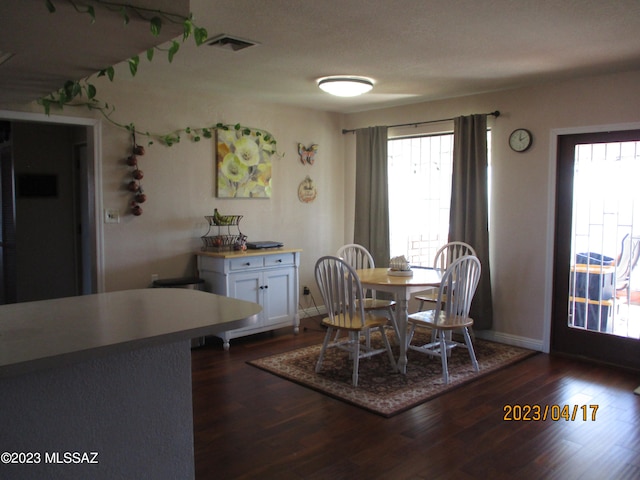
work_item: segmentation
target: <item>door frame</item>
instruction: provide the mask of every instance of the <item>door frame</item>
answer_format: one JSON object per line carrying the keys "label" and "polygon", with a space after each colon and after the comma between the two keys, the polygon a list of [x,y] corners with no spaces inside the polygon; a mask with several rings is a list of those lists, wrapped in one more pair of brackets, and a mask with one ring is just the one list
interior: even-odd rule
{"label": "door frame", "polygon": [[552,129],[549,136],[548,181],[548,192],[547,231],[545,263],[545,283],[544,306],[543,345],[543,351],[547,353],[551,352],[551,336],[553,317],[553,297],[555,262],[554,254],[555,250],[555,241],[557,171],[558,137],[566,135],[598,133],[640,129],[640,122],[632,122],[630,123],[621,123]]}
{"label": "door frame", "polygon": [[104,250],[103,216],[102,218],[103,204],[102,179],[102,122],[98,119],[57,115],[47,115],[43,113],[21,112],[0,109],[0,119],[10,121],[23,121],[35,123],[48,123],[86,127],[89,131],[87,135],[87,157],[91,164],[90,169],[93,174],[93,181],[88,188],[94,193],[93,212],[95,228],[92,236],[95,254],[95,289],[97,294],[105,291]]}

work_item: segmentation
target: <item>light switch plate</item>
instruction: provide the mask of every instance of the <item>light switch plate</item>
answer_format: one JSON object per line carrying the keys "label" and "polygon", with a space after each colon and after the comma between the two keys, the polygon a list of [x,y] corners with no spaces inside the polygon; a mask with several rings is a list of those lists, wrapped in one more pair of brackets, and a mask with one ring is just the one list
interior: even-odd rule
{"label": "light switch plate", "polygon": [[118,209],[105,209],[104,214],[104,223],[120,223],[120,213]]}

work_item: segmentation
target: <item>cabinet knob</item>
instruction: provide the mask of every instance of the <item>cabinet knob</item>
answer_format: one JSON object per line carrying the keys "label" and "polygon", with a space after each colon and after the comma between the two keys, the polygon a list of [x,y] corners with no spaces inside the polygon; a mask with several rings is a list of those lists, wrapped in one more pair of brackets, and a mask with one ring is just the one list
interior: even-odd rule
{"label": "cabinet knob", "polygon": [[278,263],[282,263],[282,259],[279,259],[275,262]]}
{"label": "cabinet knob", "polygon": [[248,266],[252,265],[249,263],[251,262],[247,262],[243,265]]}

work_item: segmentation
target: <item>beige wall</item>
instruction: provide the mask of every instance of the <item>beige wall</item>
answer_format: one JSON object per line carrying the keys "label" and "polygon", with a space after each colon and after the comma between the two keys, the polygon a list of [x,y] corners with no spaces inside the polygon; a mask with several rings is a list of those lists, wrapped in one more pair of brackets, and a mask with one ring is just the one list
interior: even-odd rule
{"label": "beige wall", "polygon": [[[374,125],[404,123],[500,110],[500,118],[488,121],[492,129],[492,184],[490,237],[494,302],[494,332],[489,335],[501,340],[541,348],[548,337],[551,287],[553,196],[555,185],[555,158],[551,140],[556,130],[568,129],[585,130],[600,129],[608,124],[617,129],[624,123],[640,125],[640,72],[629,73],[568,81],[506,91],[349,115],[345,122],[345,129]],[[531,150],[519,154],[511,151],[507,142],[508,134],[519,126],[532,130],[534,142]],[[354,140],[347,136],[344,158],[351,159],[354,155]],[[345,198],[347,204],[353,204],[353,197]],[[346,225],[352,221],[347,210]]]}
{"label": "beige wall", "polygon": [[[306,284],[314,290],[313,267],[317,256],[335,251],[343,240],[344,181],[340,116],[335,114],[264,104],[208,94],[196,97],[187,93],[139,87],[127,81],[127,91],[114,90],[112,94],[118,98],[118,117],[132,121],[145,130],[165,133],[179,127],[212,125],[220,122],[257,127],[271,132],[278,141],[277,148],[283,157],[273,157],[273,193],[271,199],[219,199],[215,197],[214,141],[193,142],[185,140],[171,147],[153,144],[140,159],[139,168],[144,171],[143,187],[148,199],[143,205],[144,213],[139,217],[123,215],[120,224],[104,225],[106,290],[145,287],[154,272],[163,278],[193,274],[194,252],[202,246],[200,237],[208,232],[205,217],[218,208],[222,213],[243,215],[239,228],[251,240],[280,240],[288,247],[302,249],[300,288]],[[104,207],[126,210],[131,196],[123,187],[128,180],[129,169],[123,162],[129,151],[130,140],[126,133],[104,122],[103,135],[103,163]],[[307,174],[314,180],[318,189],[316,202],[305,204],[297,199],[298,186]],[[297,152],[298,142],[308,145],[315,143],[320,146],[314,166],[302,165]],[[107,93],[111,86],[107,85],[101,92]]]}
{"label": "beige wall", "polygon": [[[186,140],[170,148],[154,144],[141,159],[140,167],[144,172],[143,187],[148,196],[142,217],[125,215],[131,195],[124,189],[130,169],[123,163],[131,147],[128,134],[103,121],[102,140],[103,207],[122,210],[121,224],[104,225],[105,289],[111,290],[147,287],[154,272],[165,278],[193,273],[193,252],[201,246],[200,236],[207,232],[204,219],[216,207],[224,213],[245,215],[240,226],[250,239],[273,239],[303,250],[299,286],[310,285],[316,300],[320,301],[313,279],[313,265],[319,256],[334,252],[341,244],[352,240],[353,223],[354,135],[342,135],[341,129],[419,121],[498,110],[503,114],[493,122],[493,186],[491,220],[492,264],[495,310],[494,332],[488,335],[507,342],[543,348],[548,332],[552,245],[554,157],[550,141],[555,130],[640,122],[640,72],[577,80],[342,116],[337,114],[253,102],[206,93],[196,94],[175,90],[169,91],[125,80],[100,86],[100,94],[117,105],[116,119],[125,123],[134,122],[142,129],[165,133],[179,127],[238,122],[272,132],[284,157],[273,159],[273,197],[269,200],[218,200],[214,192],[213,142],[192,143]],[[509,133],[517,127],[529,128],[534,134],[534,146],[524,154],[513,153],[506,144]],[[297,198],[297,187],[307,174],[315,181],[319,192],[316,202],[304,205]],[[297,156],[297,142],[320,145],[314,166],[302,166]],[[68,110],[63,115],[83,115],[79,111]],[[313,305],[301,297],[303,309]]]}

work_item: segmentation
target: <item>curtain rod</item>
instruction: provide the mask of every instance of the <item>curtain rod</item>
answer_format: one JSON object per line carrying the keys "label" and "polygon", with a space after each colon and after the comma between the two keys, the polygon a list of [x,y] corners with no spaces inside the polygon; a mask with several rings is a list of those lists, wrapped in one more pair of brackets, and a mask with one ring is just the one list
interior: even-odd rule
{"label": "curtain rod", "polygon": [[[422,125],[426,124],[437,123],[447,121],[451,121],[455,119],[455,117],[451,118],[448,118],[428,121],[416,122],[401,124],[391,125],[387,127],[389,128]],[[499,117],[501,112],[497,110],[493,112],[483,114],[489,116]],[[343,129],[342,132],[343,134],[355,132],[358,129]]]}

